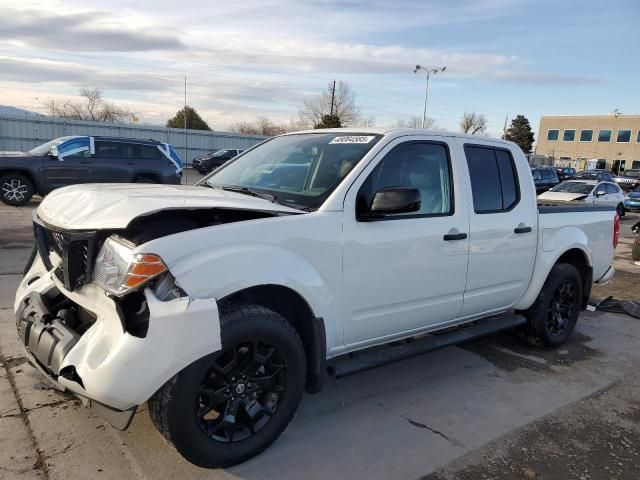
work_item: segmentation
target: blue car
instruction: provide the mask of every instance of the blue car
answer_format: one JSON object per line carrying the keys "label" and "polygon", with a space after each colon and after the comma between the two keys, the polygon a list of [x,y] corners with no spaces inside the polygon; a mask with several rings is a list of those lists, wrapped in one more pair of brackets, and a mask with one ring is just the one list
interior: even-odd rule
{"label": "blue car", "polygon": [[636,189],[630,192],[625,196],[624,205],[625,209],[630,210],[640,210],[640,187],[637,187]]}

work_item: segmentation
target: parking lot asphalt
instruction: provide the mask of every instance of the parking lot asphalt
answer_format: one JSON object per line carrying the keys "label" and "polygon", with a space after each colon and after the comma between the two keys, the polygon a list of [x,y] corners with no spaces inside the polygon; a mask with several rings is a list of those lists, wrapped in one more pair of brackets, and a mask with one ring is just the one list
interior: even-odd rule
{"label": "parking lot asphalt", "polygon": [[[297,416],[278,441],[261,455],[232,469],[207,471],[190,465],[177,454],[153,428],[145,405],[139,409],[129,430],[121,433],[90,413],[72,397],[48,388],[24,359],[15,329],[12,307],[14,293],[33,242],[30,225],[32,212],[38,200],[23,208],[0,206],[0,443],[0,478],[103,479],[142,478],[286,479],[345,478],[373,480],[387,478],[417,479],[548,478],[559,479],[640,478],[640,410],[638,406],[640,359],[640,320],[627,316],[596,312],[583,314],[571,342],[556,351],[527,348],[510,334],[501,334],[416,357],[341,380],[329,379],[320,395],[305,395]],[[624,237],[616,258],[634,275],[636,300],[640,295],[639,268],[629,264],[631,237],[626,231],[640,216],[627,216],[622,227]]]}

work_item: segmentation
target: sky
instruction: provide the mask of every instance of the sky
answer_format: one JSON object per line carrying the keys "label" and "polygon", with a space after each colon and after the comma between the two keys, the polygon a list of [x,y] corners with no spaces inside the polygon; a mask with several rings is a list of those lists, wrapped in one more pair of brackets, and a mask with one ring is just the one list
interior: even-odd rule
{"label": "sky", "polygon": [[425,75],[412,72],[416,64],[448,68],[430,79],[428,113],[442,129],[457,131],[463,113],[475,111],[488,117],[490,135],[500,135],[506,116],[525,115],[537,131],[540,115],[627,113],[640,113],[640,0],[599,1],[525,0],[243,0],[234,2],[214,0],[108,0],[0,0],[0,103],[43,113],[45,101],[76,96],[82,87],[100,87],[108,99],[133,109],[143,123],[164,124],[184,103],[184,75],[187,79],[187,100],[215,130],[224,130],[235,122],[265,116],[282,123],[297,117],[303,100],[320,93],[333,79],[347,81],[356,93],[356,102],[366,116],[374,116],[376,126],[393,126],[398,120],[422,114]]}

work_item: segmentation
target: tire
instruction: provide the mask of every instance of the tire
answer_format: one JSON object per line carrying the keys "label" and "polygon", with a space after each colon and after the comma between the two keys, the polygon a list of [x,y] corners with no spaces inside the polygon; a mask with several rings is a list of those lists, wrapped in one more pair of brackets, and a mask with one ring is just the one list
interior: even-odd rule
{"label": "tire", "polygon": [[623,204],[618,204],[616,208],[616,211],[619,217],[624,217],[626,213],[626,211]]}
{"label": "tire", "polygon": [[527,311],[523,312],[528,321],[520,332],[521,336],[530,344],[538,347],[551,348],[561,345],[567,341],[574,329],[580,313],[582,300],[582,281],[579,273],[575,267],[569,264],[559,263],[552,268],[535,302]]}
{"label": "tire", "polygon": [[16,173],[12,173],[10,174],[6,174],[0,177],[0,200],[7,205],[16,206],[20,206],[29,202],[34,193],[34,186],[31,180],[22,174]]}
{"label": "tire", "polygon": [[[275,441],[293,418],[303,393],[306,375],[306,362],[302,341],[293,327],[279,314],[260,306],[240,304],[221,314],[222,350],[196,361],[171,379],[152,396],[148,403],[151,418],[155,426],[170,444],[186,459],[196,465],[206,468],[228,467],[242,462],[260,453]],[[238,377],[244,371],[246,378]],[[259,365],[254,376],[253,371]]]}

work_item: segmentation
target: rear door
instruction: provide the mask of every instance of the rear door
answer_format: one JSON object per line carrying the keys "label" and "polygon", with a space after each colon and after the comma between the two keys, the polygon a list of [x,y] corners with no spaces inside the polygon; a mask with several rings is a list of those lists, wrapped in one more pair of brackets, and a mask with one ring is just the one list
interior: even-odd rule
{"label": "rear door", "polygon": [[105,141],[95,140],[95,153],[93,156],[91,175],[92,181],[98,183],[120,183],[130,181],[130,169],[125,157],[125,143],[114,141]]}
{"label": "rear door", "polygon": [[461,316],[465,317],[501,311],[513,305],[524,293],[531,277],[536,245],[536,201],[526,159],[520,154],[521,161],[515,162],[513,150],[485,142],[464,143],[463,148],[472,190],[469,200],[470,222],[470,248],[467,280]]}
{"label": "rear door", "polygon": [[159,181],[163,170],[167,170],[171,167],[175,168],[172,164],[162,153],[156,145],[148,144],[127,143],[126,150],[126,157],[132,179],[139,176],[144,176],[152,178]]}

